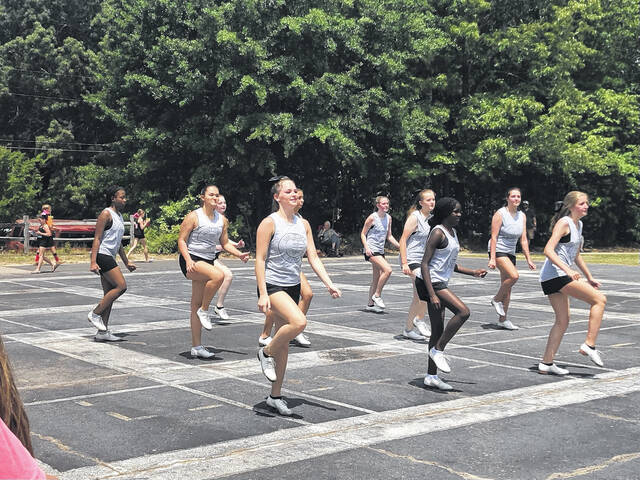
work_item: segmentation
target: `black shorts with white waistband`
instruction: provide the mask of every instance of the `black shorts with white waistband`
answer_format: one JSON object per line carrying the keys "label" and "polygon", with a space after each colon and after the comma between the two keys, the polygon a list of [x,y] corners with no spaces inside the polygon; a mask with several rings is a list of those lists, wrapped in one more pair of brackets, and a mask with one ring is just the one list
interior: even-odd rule
{"label": "black shorts with white waistband", "polygon": [[566,276],[560,276],[541,282],[541,286],[545,295],[550,295],[558,292],[566,285],[573,281],[570,277]]}
{"label": "black shorts with white waistband", "polygon": [[[384,258],[385,258],[385,253],[380,253],[376,252],[371,255],[373,256],[380,256]],[[365,261],[370,261],[371,256],[366,255],[366,253],[363,253]]]}
{"label": "black shorts with white waistband", "polygon": [[[418,294],[419,299],[428,303],[430,303],[430,299],[427,288],[422,278],[416,276],[415,281],[416,290]],[[432,282],[432,286],[435,292],[449,288],[447,282]]]}
{"label": "black shorts with white waistband", "polygon": [[[282,291],[288,294],[296,304],[299,302],[300,297],[301,285],[299,284],[291,286],[282,286],[266,283],[267,293],[269,296],[278,292]],[[258,287],[257,287],[257,294],[259,298],[260,294]]]}
{"label": "black shorts with white waistband", "polygon": [[[179,264],[182,272],[186,279],[187,272],[186,263],[186,261],[182,255],[180,253],[179,260]],[[213,265],[214,261],[214,259],[208,259],[202,258],[192,254],[190,254],[191,259],[195,262],[202,261],[211,265]]]}

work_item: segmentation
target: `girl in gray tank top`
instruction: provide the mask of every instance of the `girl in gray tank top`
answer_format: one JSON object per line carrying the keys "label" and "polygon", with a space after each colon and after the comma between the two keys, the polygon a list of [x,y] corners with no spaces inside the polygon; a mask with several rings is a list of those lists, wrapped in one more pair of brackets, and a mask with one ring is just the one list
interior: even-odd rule
{"label": "girl in gray tank top", "polygon": [[124,234],[124,223],[121,213],[126,204],[126,193],[123,187],[118,186],[110,189],[107,194],[107,199],[110,203],[110,207],[103,209],[96,222],[96,229],[91,252],[90,271],[100,274],[104,295],[99,304],[88,313],[88,321],[99,330],[93,338],[97,341],[122,341],[120,337],[115,336],[108,328],[112,304],[127,290],[127,285],[121,270],[117,267],[116,254],[118,254],[129,271],[133,271],[137,268],[134,263],[128,260],[121,242]]}
{"label": "girl in gray tank top", "polygon": [[[437,376],[438,368],[447,374],[451,369],[444,355],[444,348],[470,316],[469,308],[448,288],[448,281],[453,271],[476,277],[484,277],[487,272],[482,269],[471,270],[457,265],[457,256],[459,245],[455,229],[461,218],[461,207],[459,201],[447,197],[437,200],[430,223],[433,227],[429,236],[421,264],[420,276],[416,278],[416,288],[421,300],[428,302],[428,310],[431,327],[431,335],[429,341],[429,350],[428,373],[424,380],[425,386],[449,391],[453,388]],[[445,327],[444,323],[446,308],[454,314]]]}
{"label": "girl in gray tank top", "polygon": [[411,281],[413,296],[409,309],[405,327],[402,333],[404,337],[413,340],[423,340],[430,335],[430,331],[426,324],[425,319],[427,304],[420,300],[415,285],[416,272],[419,271],[427,240],[431,228],[428,222],[435,204],[435,193],[429,189],[425,189],[418,192],[415,202],[409,211],[399,243],[400,254],[399,258],[403,274],[407,275]]}
{"label": "girl in gray tank top", "polygon": [[491,235],[488,245],[489,257],[488,268],[493,269],[498,269],[500,273],[500,286],[498,292],[490,299],[490,303],[494,308],[498,316],[495,326],[502,329],[515,330],[519,328],[507,319],[507,315],[512,289],[519,277],[516,267],[516,246],[519,239],[522,250],[529,268],[535,271],[536,267],[530,256],[528,240],[526,233],[526,215],[519,209],[521,201],[521,192],[519,188],[513,187],[506,192],[506,206],[497,210],[493,216],[491,226]]}
{"label": "girl in gray tank top", "polygon": [[342,293],[331,281],[317,255],[310,227],[306,220],[296,215],[298,200],[297,190],[294,182],[285,176],[277,179],[272,189],[275,212],[264,219],[258,227],[256,239],[256,260],[255,267],[258,295],[258,308],[265,314],[271,310],[275,314],[279,327],[269,344],[259,349],[258,356],[261,368],[265,376],[271,383],[271,393],[266,400],[267,405],[276,410],[282,415],[292,415],[291,411],[281,396],[281,390],[287,363],[289,342],[302,332],[306,325],[306,317],[298,305],[300,290],[300,273],[301,259],[305,252],[312,268],[325,285],[332,297],[337,298]]}
{"label": "girl in gray tank top", "polygon": [[[580,247],[582,232],[582,223],[580,219],[587,214],[589,206],[588,196],[584,192],[572,191],[565,196],[562,207],[552,220],[553,230],[544,250],[546,257],[540,276],[541,285],[555,313],[555,322],[549,334],[546,348],[538,369],[540,373],[562,375],[567,375],[569,371],[554,364],[554,358],[570,320],[569,297],[577,298],[590,305],[589,320],[586,338],[578,350],[583,355],[588,356],[591,361],[602,368],[603,362],[599,352],[596,348],[596,342],[602,321],[606,301],[606,297],[599,291],[600,283],[594,279],[580,254]],[[586,281],[581,281],[581,274],[573,268],[574,263],[583,273]]]}
{"label": "girl in gray tank top", "polygon": [[215,185],[207,185],[201,190],[200,197],[202,207],[186,215],[181,225],[178,240],[179,264],[184,276],[192,282],[190,323],[192,343],[191,358],[211,358],[215,356],[213,352],[206,349],[202,344],[202,327],[208,330],[212,329],[210,306],[212,300],[224,280],[224,274],[222,270],[214,265],[217,244],[221,245],[224,250],[239,258],[244,262],[248,261],[249,254],[241,252],[229,241],[227,233],[228,225],[227,219],[217,211],[217,205],[219,190]]}
{"label": "girl in gray tank top", "polygon": [[364,223],[361,233],[361,241],[363,245],[365,260],[370,262],[372,266],[372,279],[369,290],[368,298],[368,302],[365,310],[377,313],[381,313],[386,306],[381,297],[382,291],[392,272],[392,268],[385,258],[384,251],[385,240],[388,240],[394,247],[399,248],[399,244],[392,234],[391,225],[392,221],[391,216],[387,213],[389,209],[389,199],[383,195],[376,197],[376,211],[367,217]]}

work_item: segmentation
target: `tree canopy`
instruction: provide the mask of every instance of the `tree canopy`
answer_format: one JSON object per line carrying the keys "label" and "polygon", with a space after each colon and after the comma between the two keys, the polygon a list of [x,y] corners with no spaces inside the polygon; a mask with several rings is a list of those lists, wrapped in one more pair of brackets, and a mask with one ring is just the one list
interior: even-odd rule
{"label": "tree canopy", "polygon": [[[0,200],[0,218],[46,200],[55,205],[57,216],[93,216],[103,205],[103,189],[114,182],[127,187],[131,205],[156,213],[175,211],[206,182],[214,181],[227,198],[230,217],[242,216],[244,228],[253,229],[270,208],[268,177],[287,173],[305,190],[305,214],[314,225],[333,218],[342,232],[356,232],[380,192],[390,196],[398,228],[418,189],[427,187],[460,200],[467,216],[462,229],[487,233],[492,212],[501,205],[507,187],[519,185],[542,219],[552,213],[553,203],[574,188],[588,192],[595,205],[587,220],[588,236],[603,245],[639,241],[640,203],[638,199],[640,123],[638,97],[640,81],[639,14],[637,0],[537,0],[532,2],[473,0],[375,0],[319,1],[250,0],[208,1],[137,0],[29,1],[0,0],[0,144],[18,154],[0,153],[0,167],[11,183],[28,169],[36,169],[23,202]],[[11,165],[31,159],[23,170]]]}

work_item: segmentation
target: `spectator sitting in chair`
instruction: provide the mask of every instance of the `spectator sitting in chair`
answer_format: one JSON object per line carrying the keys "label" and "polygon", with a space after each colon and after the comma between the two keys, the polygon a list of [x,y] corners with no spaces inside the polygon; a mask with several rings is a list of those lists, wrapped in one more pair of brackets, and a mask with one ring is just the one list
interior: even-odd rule
{"label": "spectator sitting in chair", "polygon": [[332,229],[329,221],[325,221],[322,227],[318,233],[318,237],[320,248],[329,256],[338,256],[339,252],[339,248],[341,241],[339,234],[333,229]]}

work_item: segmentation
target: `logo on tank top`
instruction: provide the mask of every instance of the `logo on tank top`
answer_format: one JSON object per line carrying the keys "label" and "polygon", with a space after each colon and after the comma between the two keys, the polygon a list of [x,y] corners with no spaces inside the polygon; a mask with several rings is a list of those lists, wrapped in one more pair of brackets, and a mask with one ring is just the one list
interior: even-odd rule
{"label": "logo on tank top", "polygon": [[279,240],[277,246],[278,250],[281,254],[284,260],[291,263],[295,263],[300,260],[307,248],[306,241],[306,237],[298,233],[290,232],[283,235]]}

